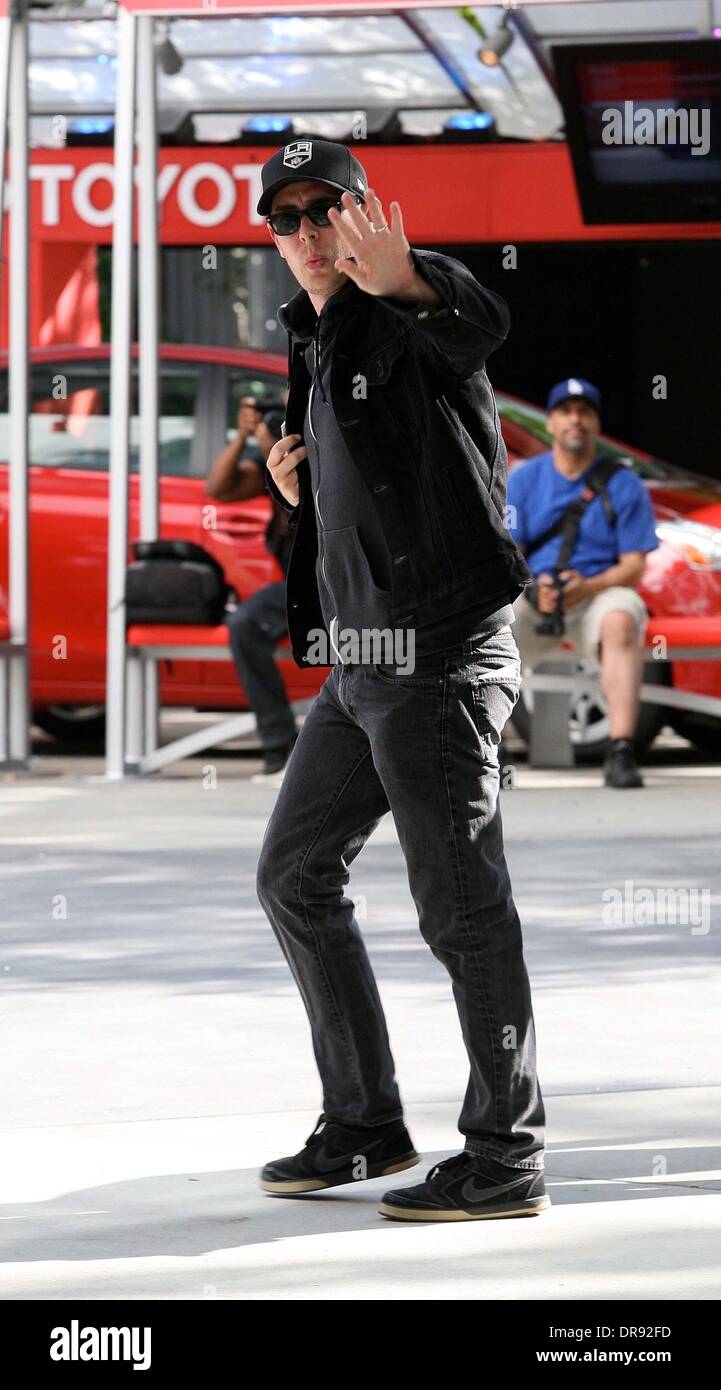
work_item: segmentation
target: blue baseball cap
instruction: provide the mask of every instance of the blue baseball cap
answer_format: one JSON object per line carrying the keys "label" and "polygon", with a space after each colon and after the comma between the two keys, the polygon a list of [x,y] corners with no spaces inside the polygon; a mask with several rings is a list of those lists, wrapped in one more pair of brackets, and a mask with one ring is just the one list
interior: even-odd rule
{"label": "blue baseball cap", "polygon": [[548,398],[546,408],[548,412],[565,400],[572,398],[582,398],[592,405],[599,415],[601,415],[601,394],[598,388],[588,381],[581,378],[568,378],[556,384],[551,388]]}

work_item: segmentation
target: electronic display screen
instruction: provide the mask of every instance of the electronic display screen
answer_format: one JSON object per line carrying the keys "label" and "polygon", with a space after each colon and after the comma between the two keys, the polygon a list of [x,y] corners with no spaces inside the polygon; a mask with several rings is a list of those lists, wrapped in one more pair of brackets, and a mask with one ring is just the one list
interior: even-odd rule
{"label": "electronic display screen", "polygon": [[584,218],[588,223],[710,221],[721,219],[721,40],[556,46],[553,55]]}

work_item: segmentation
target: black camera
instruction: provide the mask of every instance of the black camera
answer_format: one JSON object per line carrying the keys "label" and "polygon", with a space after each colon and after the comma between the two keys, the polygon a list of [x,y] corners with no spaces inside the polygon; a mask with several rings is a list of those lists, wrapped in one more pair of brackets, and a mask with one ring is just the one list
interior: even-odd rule
{"label": "black camera", "polygon": [[[552,585],[556,596],[554,608],[550,611],[542,613],[540,622],[534,629],[538,635],[560,637],[565,634],[565,623],[562,605],[563,584],[559,578],[559,569],[552,566],[549,571],[552,577]],[[538,595],[539,585],[535,580],[525,591],[528,600],[538,611]]]}

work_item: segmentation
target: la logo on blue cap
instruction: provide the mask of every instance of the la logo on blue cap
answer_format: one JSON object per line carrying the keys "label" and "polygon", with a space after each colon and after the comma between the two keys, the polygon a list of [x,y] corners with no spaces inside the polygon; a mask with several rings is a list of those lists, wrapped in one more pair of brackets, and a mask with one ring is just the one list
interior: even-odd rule
{"label": "la logo on blue cap", "polygon": [[569,379],[567,383],[567,388],[570,393],[575,394],[583,394],[584,388],[578,380],[574,379]]}

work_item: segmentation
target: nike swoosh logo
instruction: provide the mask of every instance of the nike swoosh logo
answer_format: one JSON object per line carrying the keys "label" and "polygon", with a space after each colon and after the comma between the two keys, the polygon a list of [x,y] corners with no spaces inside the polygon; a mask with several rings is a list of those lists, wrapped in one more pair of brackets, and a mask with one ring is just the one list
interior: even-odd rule
{"label": "nike swoosh logo", "polygon": [[478,1186],[474,1178],[468,1179],[462,1189],[462,1196],[467,1201],[476,1201],[481,1199],[495,1197],[512,1191],[529,1180],[525,1174],[507,1183],[493,1187],[483,1186]]}
{"label": "nike swoosh logo", "polygon": [[335,1171],[339,1169],[349,1167],[353,1165],[353,1156],[345,1156],[339,1159],[330,1160],[317,1156],[313,1161],[313,1165],[316,1170],[322,1173]]}
{"label": "nike swoosh logo", "polygon": [[358,1158],[364,1158],[369,1159],[373,1149],[378,1148],[385,1140],[376,1140],[360,1149],[357,1153],[346,1155],[338,1159],[328,1159],[319,1154],[314,1158],[314,1165],[318,1172],[331,1172],[346,1167],[351,1167]]}

